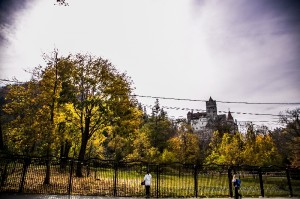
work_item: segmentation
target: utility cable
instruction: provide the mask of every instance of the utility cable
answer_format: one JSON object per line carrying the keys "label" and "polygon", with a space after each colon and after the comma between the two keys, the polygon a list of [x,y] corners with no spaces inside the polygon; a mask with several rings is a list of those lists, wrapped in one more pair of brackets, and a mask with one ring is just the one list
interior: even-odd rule
{"label": "utility cable", "polygon": [[[229,113],[229,112],[233,114],[242,114],[253,115],[270,116],[280,117],[281,115],[270,114],[264,113],[248,113],[242,112],[226,111],[217,111],[220,113]],[[206,112],[206,110],[198,109],[187,108],[173,107],[165,106],[161,106],[162,108],[169,109],[178,110],[193,111],[202,112]],[[153,109],[154,105],[148,105],[142,104],[142,106],[148,107]]]}
{"label": "utility cable", "polygon": [[[253,102],[235,101],[229,101],[217,100],[215,101],[219,103],[230,104],[239,104],[256,105],[300,105],[300,102]],[[196,99],[183,98],[165,97],[157,96],[143,95],[133,94],[129,96],[135,97],[146,98],[160,99],[167,100],[185,101],[200,102],[205,102],[208,100]],[[14,80],[0,79],[0,81],[4,82],[17,83],[26,83]]]}
{"label": "utility cable", "polygon": [[[258,105],[300,105],[300,102],[240,102],[226,101],[216,100],[216,102],[221,103],[241,104]],[[204,102],[208,101],[207,100],[195,99],[181,98],[165,97],[141,95],[140,95],[135,94],[130,96],[145,98],[163,99],[171,100],[184,101]]]}

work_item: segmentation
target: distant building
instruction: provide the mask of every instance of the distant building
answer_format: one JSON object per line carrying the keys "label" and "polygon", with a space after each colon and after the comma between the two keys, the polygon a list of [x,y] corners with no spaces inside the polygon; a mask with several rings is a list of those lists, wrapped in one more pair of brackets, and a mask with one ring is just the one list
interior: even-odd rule
{"label": "distant building", "polygon": [[230,111],[228,112],[227,116],[224,114],[218,115],[217,112],[217,105],[215,100],[214,100],[210,97],[208,101],[206,101],[206,112],[196,112],[198,113],[189,112],[187,113],[187,117],[188,123],[192,125],[191,126],[194,131],[213,131],[218,130],[224,132],[228,132],[233,133],[238,130],[237,128],[237,124],[235,123]]}

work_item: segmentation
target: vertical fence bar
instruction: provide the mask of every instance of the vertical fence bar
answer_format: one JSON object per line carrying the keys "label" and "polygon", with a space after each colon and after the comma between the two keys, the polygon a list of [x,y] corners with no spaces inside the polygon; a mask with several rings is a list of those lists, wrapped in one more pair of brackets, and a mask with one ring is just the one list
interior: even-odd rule
{"label": "vertical fence bar", "polygon": [[117,173],[118,175],[117,168],[118,170],[117,166],[118,168],[116,161],[114,164],[114,174],[113,179],[114,177],[113,182],[113,187],[114,185],[113,190],[113,194],[115,198],[117,195]]}
{"label": "vertical fence bar", "polygon": [[262,174],[261,168],[259,168],[258,172],[259,176],[260,186],[261,193],[261,197],[264,197],[264,188]]}
{"label": "vertical fence bar", "polygon": [[232,180],[232,169],[230,166],[228,169],[228,179],[229,193],[230,197],[233,197]]}
{"label": "vertical fence bar", "polygon": [[159,171],[160,170],[159,166],[158,164],[156,167],[157,178],[156,187],[156,193],[157,191],[156,195],[158,199],[160,195],[160,190],[158,189],[160,189],[159,185],[160,181],[159,176],[160,178]]}
{"label": "vertical fence bar", "polygon": [[69,160],[71,161],[70,166],[69,172],[70,171],[68,186],[68,195],[71,195],[72,187],[72,181],[73,171],[74,167],[73,169],[74,165],[74,160],[73,159]]}
{"label": "vertical fence bar", "polygon": [[9,162],[10,161],[5,161],[5,166],[3,171],[1,175],[1,183],[0,187],[4,186],[8,176],[7,170],[8,168],[7,169]]}
{"label": "vertical fence bar", "polygon": [[[88,195],[108,195],[117,197],[126,196],[133,197],[142,195],[142,186],[140,186],[140,173],[138,169],[131,174],[132,168],[123,168],[123,164],[118,162],[101,163],[95,164],[89,163],[87,170],[88,176],[84,178],[75,178],[76,165],[77,160],[69,158],[66,173],[56,169],[57,165],[51,159],[53,182],[57,179],[62,179],[53,184],[49,187],[42,184],[45,175],[44,168],[45,163],[39,159],[30,157],[9,158],[12,160],[0,158],[1,163],[0,180],[0,192],[10,191],[22,193],[44,193],[59,194],[61,193],[70,195],[77,194],[77,190]],[[270,186],[278,181],[273,179],[273,175],[270,171],[270,176],[265,174],[268,168],[264,167],[254,167],[248,168],[231,166],[223,168],[220,172],[222,181],[215,182],[215,176],[219,170],[215,170],[216,167],[210,167],[202,172],[202,165],[186,165],[180,166],[172,164],[167,164],[163,165],[157,164],[150,164],[141,163],[141,172],[147,164],[147,169],[153,171],[153,182],[152,197],[156,198],[165,197],[196,197],[227,196],[234,197],[233,191],[232,176],[236,171],[237,167],[241,171],[245,171],[245,185],[250,187],[243,189],[245,197],[257,196],[259,193],[262,198],[271,193],[276,196]],[[287,167],[285,168],[280,167],[281,185],[286,189],[278,194],[288,194],[291,198],[299,195],[297,191],[298,185],[297,179],[300,169]],[[87,186],[77,187],[76,183]],[[258,187],[258,180],[261,187]]]}
{"label": "vertical fence bar", "polygon": [[196,199],[198,196],[198,165],[194,165],[194,195]]}
{"label": "vertical fence bar", "polygon": [[290,175],[289,168],[288,166],[286,169],[286,173],[288,185],[290,193],[290,197],[293,197],[293,192],[292,188]]}

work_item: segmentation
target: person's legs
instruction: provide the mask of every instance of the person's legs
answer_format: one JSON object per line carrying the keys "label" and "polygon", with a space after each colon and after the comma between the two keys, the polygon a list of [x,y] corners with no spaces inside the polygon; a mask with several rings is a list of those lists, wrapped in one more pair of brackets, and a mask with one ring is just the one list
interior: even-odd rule
{"label": "person's legs", "polygon": [[242,197],[242,196],[239,192],[239,188],[237,187],[235,187],[235,199],[239,199],[240,198],[241,199]]}
{"label": "person's legs", "polygon": [[146,190],[146,197],[149,198],[150,196],[150,186],[145,186]]}
{"label": "person's legs", "polygon": [[238,199],[239,197],[238,188],[236,187],[234,187],[235,193],[234,197],[236,198],[234,199]]}

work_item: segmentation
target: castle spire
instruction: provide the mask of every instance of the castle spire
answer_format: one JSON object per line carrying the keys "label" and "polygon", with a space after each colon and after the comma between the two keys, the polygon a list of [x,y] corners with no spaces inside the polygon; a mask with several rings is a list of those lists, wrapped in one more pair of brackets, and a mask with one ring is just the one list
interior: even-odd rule
{"label": "castle spire", "polygon": [[233,117],[230,111],[231,110],[229,110],[227,118],[228,121],[233,121]]}

